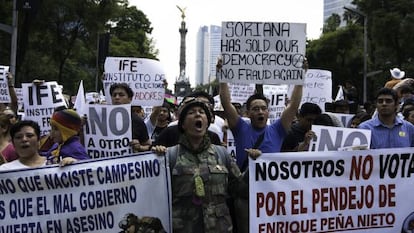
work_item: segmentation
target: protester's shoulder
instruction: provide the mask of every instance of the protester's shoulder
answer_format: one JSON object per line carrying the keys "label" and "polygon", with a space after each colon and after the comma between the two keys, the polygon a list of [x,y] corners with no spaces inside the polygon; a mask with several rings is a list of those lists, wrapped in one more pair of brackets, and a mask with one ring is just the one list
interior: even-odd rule
{"label": "protester's shoulder", "polygon": [[136,114],[135,113],[131,113],[131,120],[136,123],[140,123],[145,124],[144,120]]}
{"label": "protester's shoulder", "polygon": [[18,160],[14,160],[14,161],[2,164],[1,166],[0,164],[0,171],[5,171],[17,169],[24,168],[24,165]]}
{"label": "protester's shoulder", "polygon": [[363,122],[359,124],[358,128],[363,129],[370,129],[374,126],[375,122],[375,118],[371,119],[370,119]]}

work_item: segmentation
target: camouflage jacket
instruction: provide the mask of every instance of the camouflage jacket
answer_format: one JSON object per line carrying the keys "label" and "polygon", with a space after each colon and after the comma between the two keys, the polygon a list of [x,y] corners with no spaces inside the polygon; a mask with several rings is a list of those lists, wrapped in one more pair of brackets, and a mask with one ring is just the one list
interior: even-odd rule
{"label": "camouflage jacket", "polygon": [[[237,195],[241,186],[245,185],[241,173],[234,160],[224,149],[218,146],[210,144],[209,140],[205,140],[204,149],[196,151],[192,150],[186,145],[186,141],[180,139],[180,143],[175,150],[169,150],[169,158],[175,157],[171,168],[172,180],[172,196],[173,228],[174,232],[187,233],[201,233],[232,232],[232,222],[226,202],[229,195]],[[177,154],[171,157],[171,153]]]}

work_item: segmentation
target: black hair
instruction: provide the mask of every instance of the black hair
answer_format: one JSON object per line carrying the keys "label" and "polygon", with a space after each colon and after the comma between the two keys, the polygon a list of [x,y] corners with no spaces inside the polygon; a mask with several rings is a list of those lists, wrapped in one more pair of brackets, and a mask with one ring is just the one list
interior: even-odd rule
{"label": "black hair", "polygon": [[396,90],[398,90],[400,94],[414,94],[413,88],[411,86],[405,85],[403,85]]}
{"label": "black hair", "polygon": [[250,110],[251,104],[254,100],[264,100],[266,104],[267,107],[268,105],[268,100],[263,94],[259,93],[256,93],[252,95],[247,99],[246,104],[246,109],[249,110]]}
{"label": "black hair", "polygon": [[118,224],[119,228],[123,229],[124,230],[129,229],[127,228],[133,225],[137,225],[138,223],[138,218],[135,214],[131,213],[129,213],[125,215]]}
{"label": "black hair", "polygon": [[402,114],[404,117],[404,119],[408,118],[410,113],[410,112],[414,110],[414,106],[411,106],[407,107],[407,108],[403,110]]}
{"label": "black hair", "polygon": [[20,131],[22,128],[26,126],[31,127],[34,129],[36,135],[37,135],[39,141],[40,139],[40,127],[38,123],[34,121],[30,120],[22,120],[13,125],[12,126],[10,130],[10,134],[13,141],[14,138],[16,133]]}
{"label": "black hair", "polygon": [[204,91],[195,91],[187,95],[184,99],[188,97],[205,97],[210,103],[211,104],[214,106],[215,102],[213,97],[211,95]]}
{"label": "black hair", "polygon": [[313,122],[314,125],[331,126],[335,126],[335,125],[331,117],[326,113],[321,113],[323,114],[319,114]]}
{"label": "black hair", "polygon": [[299,116],[305,117],[304,116],[313,114],[318,115],[322,113],[322,111],[320,107],[316,104],[308,102],[306,102],[302,104],[299,110]]}
{"label": "black hair", "polygon": [[382,88],[378,91],[375,99],[379,99],[377,98],[381,95],[391,95],[395,103],[399,102],[398,101],[398,97],[397,93],[394,89],[388,88],[384,88],[386,87]]}
{"label": "black hair", "polygon": [[405,99],[402,106],[401,105],[401,109],[403,109],[408,106],[414,106],[414,97],[409,98]]}
{"label": "black hair", "polygon": [[113,92],[116,88],[120,88],[125,90],[129,98],[132,98],[133,96],[133,92],[131,88],[130,88],[128,84],[124,83],[115,83],[110,86],[110,94],[112,97]]}

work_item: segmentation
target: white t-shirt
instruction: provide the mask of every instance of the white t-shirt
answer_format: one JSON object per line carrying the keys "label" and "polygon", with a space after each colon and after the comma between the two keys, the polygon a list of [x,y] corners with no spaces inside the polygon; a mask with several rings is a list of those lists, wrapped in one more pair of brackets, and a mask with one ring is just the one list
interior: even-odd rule
{"label": "white t-shirt", "polygon": [[[28,168],[32,168],[26,165],[22,163],[18,160],[18,159],[11,162],[5,163],[1,165],[0,166],[0,171],[10,170],[23,169]],[[46,164],[46,159],[43,164],[40,166],[45,166]]]}

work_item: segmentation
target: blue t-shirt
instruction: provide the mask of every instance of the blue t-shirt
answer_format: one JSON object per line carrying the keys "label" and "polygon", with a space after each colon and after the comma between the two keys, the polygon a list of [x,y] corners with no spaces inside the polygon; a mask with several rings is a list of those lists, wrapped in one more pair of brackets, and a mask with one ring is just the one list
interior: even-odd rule
{"label": "blue t-shirt", "polygon": [[370,149],[389,148],[393,148],[414,147],[414,125],[409,122],[396,117],[393,127],[389,128],[380,121],[378,115],[373,118],[367,121],[361,123],[358,128],[371,130],[371,144]]}
{"label": "blue t-shirt", "polygon": [[239,168],[242,168],[243,164],[246,159],[246,154],[245,149],[253,148],[259,136],[265,131],[263,140],[258,149],[262,151],[262,153],[269,153],[280,152],[281,146],[286,135],[287,134],[281,122],[280,118],[276,120],[273,124],[269,125],[262,129],[258,130],[252,127],[252,125],[244,120],[240,117],[234,130],[232,130],[236,146],[236,161]]}

